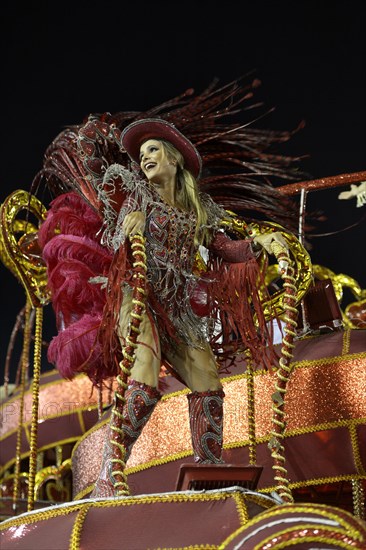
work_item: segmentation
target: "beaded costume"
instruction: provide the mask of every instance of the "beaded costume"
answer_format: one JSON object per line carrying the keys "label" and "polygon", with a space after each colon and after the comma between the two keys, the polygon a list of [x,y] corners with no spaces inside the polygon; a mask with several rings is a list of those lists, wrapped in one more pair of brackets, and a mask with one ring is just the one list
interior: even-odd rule
{"label": "beaded costume", "polygon": [[[170,351],[181,346],[206,349],[208,342],[216,356],[227,357],[248,349],[255,364],[264,365],[274,359],[273,345],[262,306],[264,283],[249,238],[234,240],[222,228],[230,228],[233,217],[225,208],[253,209],[278,221],[291,220],[286,200],[267,182],[268,175],[288,175],[278,167],[283,161],[286,166],[291,161],[263,151],[272,143],[288,139],[289,134],[251,131],[239,125],[218,122],[237,110],[241,102],[252,95],[234,83],[217,91],[211,88],[196,98],[188,100],[190,92],[144,114],[122,113],[90,116],[86,124],[63,131],[46,153],[44,167],[35,180],[36,186],[44,177],[49,188],[59,195],[52,203],[46,220],[39,230],[39,240],[48,269],[49,283],[60,332],[49,345],[48,357],[65,377],[71,378],[83,370],[97,386],[110,377],[116,377],[118,382],[99,475],[91,496],[98,497],[130,494],[124,470],[132,447],[160,398],[159,390],[143,381],[131,380],[134,350],[138,347],[137,335],[122,337],[120,318],[127,319],[121,308],[126,295],[138,293],[143,297],[137,301],[140,321],[145,308],[156,343],[156,353],[161,343],[162,358],[173,375],[185,383],[167,360]],[[160,135],[151,135],[146,139],[165,138],[182,154],[185,169],[194,179],[201,175],[201,157],[208,172],[200,178],[199,202],[207,216],[199,228],[202,239],[197,238],[198,211],[191,205],[186,210],[171,206],[162,199],[151,183],[141,178],[135,169],[147,128],[160,128]],[[215,383],[212,388],[208,375],[203,389],[199,392],[187,381],[192,393],[187,395],[194,460],[201,463],[222,463],[224,393],[219,382],[219,374],[213,360]],[[146,283],[142,289],[134,258],[134,240],[127,239],[122,229],[126,215],[142,211],[146,220],[145,228],[146,252],[139,252],[146,275],[139,274]],[[129,130],[131,136],[140,133],[134,144],[125,137]],[[265,177],[259,187],[254,179],[261,174]],[[134,327],[132,311],[129,323],[129,334]],[[242,169],[232,174],[232,165],[239,165]],[[198,367],[207,371],[212,364]]]}
{"label": "beaded costume", "polygon": [[[125,244],[125,237],[121,229],[122,223],[126,215],[134,211],[143,211],[146,216],[146,230],[147,278],[149,286],[148,304],[158,326],[158,331],[164,347],[180,341],[194,347],[210,340],[216,327],[218,319],[214,318],[215,308],[208,303],[209,297],[208,288],[217,278],[221,279],[221,274],[212,270],[211,275],[206,273],[205,280],[195,266],[198,248],[194,241],[197,220],[195,214],[167,204],[150,184],[119,165],[112,165],[105,174],[99,196],[105,207],[105,230],[101,241],[112,247],[115,253]],[[200,193],[200,199],[209,215],[205,229],[209,230],[212,237],[206,252],[229,262],[244,262],[254,258],[249,241],[232,242],[223,234],[220,222],[229,215],[221,208],[205,193]],[[127,193],[126,199],[122,204],[117,221],[108,222],[109,194],[113,185],[118,185],[122,191]],[[119,270],[120,278],[128,282],[130,272],[127,268],[125,275]],[[103,191],[107,186],[108,192]]]}
{"label": "beaded costume", "polygon": [[[292,227],[296,216],[285,197],[277,192],[269,180],[270,176],[294,177],[295,173],[290,166],[294,159],[267,152],[271,145],[289,139],[291,133],[256,130],[244,125],[228,123],[228,116],[246,110],[241,104],[250,98],[259,81],[249,84],[237,81],[218,89],[213,85],[196,97],[192,97],[192,90],[144,113],[126,112],[90,116],[84,124],[66,129],[54,141],[46,152],[43,170],[35,177],[33,189],[45,180],[49,190],[59,196],[51,203],[48,218],[41,228],[39,238],[48,267],[50,289],[58,322],[59,334],[52,340],[49,350],[49,360],[56,364],[63,375],[70,378],[82,370],[97,384],[118,372],[119,341],[112,333],[116,311],[122,302],[121,281],[129,281],[128,244],[120,230],[124,216],[138,207],[147,213],[148,308],[159,328],[159,334],[166,346],[182,341],[195,345],[208,339],[216,353],[249,349],[254,359],[262,360],[264,348],[270,343],[257,290],[260,272],[248,240],[231,240],[222,232],[221,221],[230,218],[227,208],[248,215],[248,222],[257,214]],[[193,243],[195,224],[194,215],[166,205],[148,184],[138,176],[120,144],[121,131],[134,120],[145,119],[154,116],[177,126],[195,145],[202,158],[204,170],[199,181],[202,200],[209,215],[208,228],[211,239],[204,268],[196,262],[198,250]]]}

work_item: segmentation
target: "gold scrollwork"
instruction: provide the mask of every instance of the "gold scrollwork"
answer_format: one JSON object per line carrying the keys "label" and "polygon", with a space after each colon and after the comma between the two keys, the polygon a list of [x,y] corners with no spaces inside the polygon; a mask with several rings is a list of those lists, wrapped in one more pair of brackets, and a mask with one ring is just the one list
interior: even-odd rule
{"label": "gold scrollwork", "polygon": [[[238,235],[242,238],[252,238],[258,235],[275,232],[279,232],[284,238],[288,246],[291,259],[293,260],[294,276],[294,284],[296,287],[295,301],[296,305],[300,302],[308,290],[312,282],[313,278],[312,265],[310,255],[294,234],[288,231],[280,225],[273,222],[255,222],[248,224],[243,220],[229,212],[230,218],[222,222],[223,226],[233,233]],[[279,289],[272,292],[269,300],[266,296],[268,295],[265,287],[259,290],[263,297],[263,307],[265,315],[267,319],[282,315],[286,309],[284,301],[285,289]],[[280,278],[280,271],[277,265],[268,265],[268,258],[267,253],[263,250],[258,260],[260,262],[266,286],[276,278]]]}
{"label": "gold scrollwork", "polygon": [[48,466],[37,472],[35,479],[35,495],[40,496],[42,490],[45,489],[47,500],[54,501],[59,501],[66,502],[71,499],[71,491],[70,482],[67,478],[71,472],[71,459],[66,459],[60,466],[54,465]]}
{"label": "gold scrollwork", "polygon": [[28,297],[35,308],[46,305],[50,299],[47,287],[47,271],[40,252],[37,237],[37,227],[30,221],[18,218],[20,211],[27,211],[27,218],[29,213],[33,214],[40,223],[46,219],[47,210],[35,196],[23,190],[16,190],[8,196],[0,207],[0,259],[24,287]]}

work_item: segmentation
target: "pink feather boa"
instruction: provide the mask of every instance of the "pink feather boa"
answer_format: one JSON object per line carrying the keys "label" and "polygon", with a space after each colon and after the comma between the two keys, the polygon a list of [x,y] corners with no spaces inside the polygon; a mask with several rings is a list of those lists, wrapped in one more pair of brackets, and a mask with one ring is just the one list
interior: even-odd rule
{"label": "pink feather boa", "polygon": [[39,241],[48,270],[48,285],[51,292],[53,307],[57,318],[58,333],[51,341],[48,351],[48,360],[55,365],[63,377],[70,379],[80,372],[86,372],[92,381],[97,384],[103,379],[114,374],[103,362],[103,356],[98,334],[106,298],[104,289],[98,284],[91,283],[90,279],[96,277],[106,277],[112,261],[112,254],[100,244],[98,236],[102,226],[102,219],[78,194],[71,192],[58,197],[52,202],[46,219],[39,229]]}

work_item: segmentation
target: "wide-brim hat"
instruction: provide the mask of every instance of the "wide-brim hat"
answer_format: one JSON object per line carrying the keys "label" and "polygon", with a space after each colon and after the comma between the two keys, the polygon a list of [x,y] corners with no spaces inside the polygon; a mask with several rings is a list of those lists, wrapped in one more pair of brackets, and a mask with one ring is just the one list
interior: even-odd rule
{"label": "wide-brim hat", "polygon": [[195,178],[198,178],[201,172],[202,162],[201,157],[196,148],[174,125],[164,120],[155,118],[141,119],[134,122],[129,125],[122,131],[121,140],[122,147],[124,148],[132,160],[139,163],[140,148],[143,143],[150,139],[163,139],[171,143],[182,155],[184,159],[184,168],[190,171]]}

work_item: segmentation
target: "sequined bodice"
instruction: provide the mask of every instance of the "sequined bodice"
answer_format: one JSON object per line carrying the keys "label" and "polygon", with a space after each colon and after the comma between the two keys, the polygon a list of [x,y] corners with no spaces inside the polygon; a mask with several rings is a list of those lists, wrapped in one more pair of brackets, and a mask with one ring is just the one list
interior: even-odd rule
{"label": "sequined bodice", "polygon": [[196,225],[196,217],[194,213],[189,213],[170,206],[160,200],[147,208],[146,232],[147,241],[146,246],[149,281],[160,302],[170,311],[175,310],[180,301],[185,299],[188,284],[192,274],[192,268],[195,256],[196,248],[194,244],[194,237]]}

